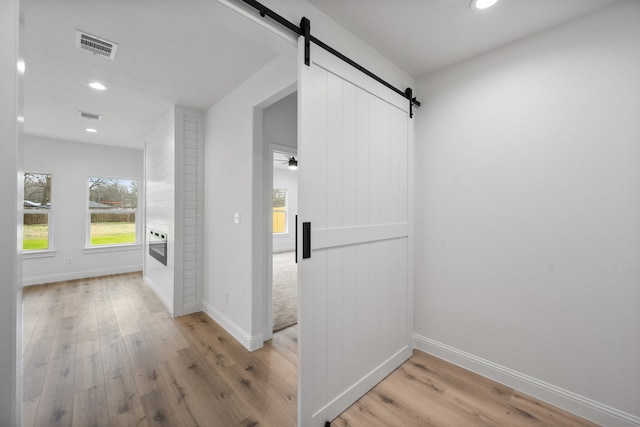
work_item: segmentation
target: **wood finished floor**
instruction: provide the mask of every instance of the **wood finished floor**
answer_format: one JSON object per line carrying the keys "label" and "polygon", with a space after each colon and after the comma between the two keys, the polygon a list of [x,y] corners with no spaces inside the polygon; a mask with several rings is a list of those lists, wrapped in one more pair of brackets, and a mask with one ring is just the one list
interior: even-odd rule
{"label": "wood finished floor", "polygon": [[[63,282],[25,288],[23,298],[24,398],[23,423],[24,427],[57,426],[292,426],[296,425],[297,330],[295,326],[278,332],[264,348],[250,353],[205,314],[199,313],[172,319],[152,291],[143,285],[141,274],[134,273],[91,279]],[[591,426],[595,425],[501,385],[417,351],[413,357],[334,421],[332,426]]]}

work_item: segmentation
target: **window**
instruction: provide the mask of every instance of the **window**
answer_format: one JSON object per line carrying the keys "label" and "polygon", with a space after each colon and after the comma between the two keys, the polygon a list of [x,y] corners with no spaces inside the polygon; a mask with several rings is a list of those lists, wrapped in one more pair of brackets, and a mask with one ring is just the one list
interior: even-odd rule
{"label": "window", "polygon": [[273,189],[273,233],[277,234],[288,233],[287,201],[287,190],[283,189]]}
{"label": "window", "polygon": [[89,182],[88,221],[88,246],[133,244],[138,242],[136,221],[138,202],[138,181],[129,179],[90,177]]}
{"label": "window", "polygon": [[51,190],[51,174],[33,173],[24,173],[24,180],[23,250],[30,251],[46,250],[50,249],[50,234]]}

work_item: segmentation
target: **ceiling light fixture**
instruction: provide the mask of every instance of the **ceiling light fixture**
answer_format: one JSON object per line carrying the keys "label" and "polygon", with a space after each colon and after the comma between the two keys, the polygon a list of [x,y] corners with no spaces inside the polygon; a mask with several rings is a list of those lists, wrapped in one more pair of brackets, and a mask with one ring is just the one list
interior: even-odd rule
{"label": "ceiling light fixture", "polygon": [[290,157],[289,161],[288,162],[288,168],[292,170],[297,170],[298,168],[298,163],[295,157]]}
{"label": "ceiling light fixture", "polygon": [[470,4],[470,9],[482,10],[486,9],[496,4],[498,0],[472,0]]}
{"label": "ceiling light fixture", "polygon": [[97,130],[93,128],[86,128],[86,130],[85,128],[86,132],[91,133],[97,133]]}
{"label": "ceiling light fixture", "polygon": [[17,121],[23,123],[25,121],[24,116],[18,116],[17,119]]}
{"label": "ceiling light fixture", "polygon": [[87,83],[90,88],[100,91],[104,91],[108,88],[100,82],[94,81],[92,82]]}
{"label": "ceiling light fixture", "polygon": [[17,61],[17,69],[20,74],[24,74],[26,69],[26,65],[24,60],[21,59]]}

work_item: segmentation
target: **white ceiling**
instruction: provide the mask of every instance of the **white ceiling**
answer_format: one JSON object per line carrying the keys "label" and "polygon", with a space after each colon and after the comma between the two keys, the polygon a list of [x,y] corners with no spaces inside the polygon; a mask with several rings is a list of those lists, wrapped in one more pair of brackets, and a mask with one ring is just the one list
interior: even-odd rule
{"label": "white ceiling", "polygon": [[[22,0],[25,15],[24,34],[24,54],[26,65],[24,89],[25,113],[25,133],[75,141],[139,148],[144,146],[144,137],[154,123],[174,104],[205,110],[277,55],[280,50],[294,48],[281,38],[255,24],[214,0],[113,0],[109,1],[75,0]],[[75,48],[75,34],[76,28],[119,44],[114,61]],[[102,82],[109,88],[104,92],[95,92],[85,84],[93,79]],[[90,121],[79,117],[79,110],[103,115],[100,121]],[[96,128],[99,133],[89,134],[84,130],[88,127]]]}
{"label": "white ceiling", "polygon": [[[230,10],[215,0],[55,0],[22,0],[21,5],[24,11],[24,54],[26,66],[24,89],[25,133],[75,141],[139,148],[144,146],[144,137],[154,123],[174,104],[206,110],[279,53],[294,48],[283,39]],[[609,4],[617,0],[502,0],[493,8],[482,12],[469,10],[468,0],[308,0],[402,68],[416,77],[493,49]],[[75,48],[76,28],[119,44],[115,62]],[[109,89],[105,92],[96,92],[85,85],[92,80],[102,81]],[[79,117],[79,110],[103,115],[100,121],[89,121]],[[98,134],[87,134],[85,127],[98,128]]]}
{"label": "white ceiling", "polygon": [[[428,73],[497,48],[613,3],[618,0],[501,0],[492,8],[481,11],[469,8],[470,0],[307,0],[414,77],[419,77]],[[322,35],[314,35],[322,40]]]}

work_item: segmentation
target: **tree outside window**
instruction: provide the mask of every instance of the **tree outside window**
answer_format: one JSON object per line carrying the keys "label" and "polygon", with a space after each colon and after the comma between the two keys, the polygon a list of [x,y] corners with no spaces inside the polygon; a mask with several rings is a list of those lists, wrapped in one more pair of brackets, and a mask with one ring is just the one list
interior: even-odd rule
{"label": "tree outside window", "polygon": [[277,234],[288,233],[287,203],[287,190],[283,189],[273,189],[273,233]]}
{"label": "tree outside window", "polygon": [[88,221],[89,225],[88,241],[90,246],[133,244],[138,242],[137,234],[136,221],[138,203],[138,181],[129,179],[94,177],[89,177]]}
{"label": "tree outside window", "polygon": [[50,240],[51,190],[51,174],[35,173],[24,173],[24,204],[23,227],[23,249],[27,251],[49,250],[51,245]]}

